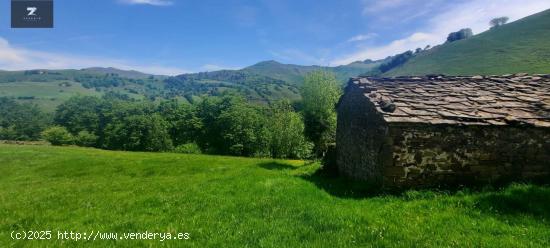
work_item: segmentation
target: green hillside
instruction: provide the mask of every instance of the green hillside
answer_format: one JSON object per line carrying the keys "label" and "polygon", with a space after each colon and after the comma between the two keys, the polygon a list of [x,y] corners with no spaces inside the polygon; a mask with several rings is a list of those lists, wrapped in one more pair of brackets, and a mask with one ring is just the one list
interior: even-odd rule
{"label": "green hillside", "polygon": [[284,64],[274,61],[267,61],[261,62],[241,70],[244,71],[269,77],[285,81],[293,84],[300,85],[303,81],[305,75],[315,70],[325,70],[333,72],[337,78],[342,81],[346,81],[351,77],[357,76],[368,72],[380,65],[382,61],[372,61],[368,60],[363,62],[361,61],[355,62],[348,65],[333,67],[311,66],[304,66],[288,64]]}
{"label": "green hillside", "polygon": [[206,95],[217,95],[227,91],[233,91],[242,94],[250,101],[264,103],[284,99],[296,100],[300,99],[300,88],[306,75],[311,72],[317,70],[325,70],[333,72],[338,80],[344,83],[351,77],[366,73],[370,71],[382,63],[379,61],[374,61],[356,62],[348,65],[335,67],[307,66],[284,64],[274,61],[264,61],[240,70],[226,70],[185,74],[169,78],[164,81],[167,95],[184,97],[188,100]]}
{"label": "green hillside", "polygon": [[0,71],[0,97],[10,97],[22,102],[28,102],[37,104],[46,111],[52,111],[62,102],[75,95],[98,96],[111,92],[127,95],[131,98],[168,99],[176,98],[189,102],[194,102],[206,96],[219,95],[229,91],[245,96],[250,102],[267,103],[281,99],[300,100],[300,87],[306,74],[320,69],[334,72],[337,78],[344,82],[350,77],[368,72],[381,63],[377,61],[356,62],[345,66],[332,67],[304,66],[283,64],[273,61],[267,61],[239,70],[226,70],[185,74],[173,77],[146,74],[141,72],[98,67],[75,70],[38,70],[16,71]]}
{"label": "green hillside", "polygon": [[89,72],[94,72],[104,74],[116,74],[122,77],[137,79],[142,79],[147,78],[152,76],[161,77],[166,77],[164,76],[160,76],[144,73],[138,71],[132,70],[123,70],[111,67],[90,67],[92,68],[88,68],[82,69],[82,71]]}
{"label": "green hillside", "polygon": [[9,97],[21,102],[34,103],[46,111],[53,111],[57,105],[75,95],[90,96],[101,96],[109,92],[124,94],[131,98],[138,99],[160,96],[164,87],[163,79],[156,76],[152,78],[132,78],[122,77],[117,74],[90,70],[28,70],[26,71],[0,71],[0,97]]}
{"label": "green hillside", "polygon": [[240,70],[221,70],[223,71],[205,72],[181,75],[164,80],[166,96],[181,96],[191,101],[192,97],[201,97],[207,95],[219,95],[226,91],[230,91],[238,93],[244,96],[250,101],[262,103],[271,102],[280,99],[286,99],[295,100],[300,98],[299,89],[297,84],[263,75]]}
{"label": "green hillside", "polygon": [[550,73],[550,10],[545,11],[485,32],[467,39],[441,45],[419,54],[402,66],[387,72],[385,76],[410,75],[441,74],[454,75],[480,75],[503,74],[523,72],[530,73]]}
{"label": "green hillside", "polygon": [[[216,156],[120,152],[68,147],[0,145],[0,247],[158,247],[413,247],[550,247],[550,187],[528,185],[512,185],[501,190],[461,191],[454,193],[431,191],[408,191],[398,195],[370,195],[341,179],[332,179],[317,172],[318,165],[301,162]],[[128,232],[168,232],[174,237],[179,233],[189,233],[189,240],[58,240],[58,231],[117,233],[119,237]],[[11,231],[52,231],[51,240],[12,240]]]}

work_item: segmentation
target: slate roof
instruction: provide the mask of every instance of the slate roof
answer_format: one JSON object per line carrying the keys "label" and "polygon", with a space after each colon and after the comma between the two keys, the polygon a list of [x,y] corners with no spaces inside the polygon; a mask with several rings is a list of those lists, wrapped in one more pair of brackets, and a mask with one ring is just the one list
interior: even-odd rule
{"label": "slate roof", "polygon": [[550,75],[541,75],[513,74],[515,75],[492,76],[454,77],[438,75],[418,77],[374,78],[366,77],[352,78],[351,83],[356,84],[375,105],[378,112],[382,113],[386,121],[390,123],[418,123],[441,124],[474,125],[525,125],[550,128]]}

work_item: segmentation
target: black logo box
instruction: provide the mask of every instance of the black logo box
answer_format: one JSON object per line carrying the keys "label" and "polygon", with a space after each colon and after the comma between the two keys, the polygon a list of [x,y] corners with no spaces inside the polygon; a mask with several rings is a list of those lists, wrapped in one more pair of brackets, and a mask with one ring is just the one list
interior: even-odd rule
{"label": "black logo box", "polygon": [[[53,0],[11,0],[11,28],[53,28]],[[31,10],[35,8],[35,12]]]}

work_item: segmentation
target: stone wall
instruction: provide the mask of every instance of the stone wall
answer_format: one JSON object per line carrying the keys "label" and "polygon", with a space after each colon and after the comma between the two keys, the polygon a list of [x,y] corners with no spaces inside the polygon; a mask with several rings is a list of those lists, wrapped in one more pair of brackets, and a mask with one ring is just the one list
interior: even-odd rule
{"label": "stone wall", "polygon": [[477,125],[463,126],[413,124],[390,124],[387,140],[393,155],[391,162],[384,165],[384,182],[386,186],[427,186],[445,184],[453,185],[503,182],[515,180],[536,180],[550,178],[550,129],[546,128],[503,126],[481,126]]}
{"label": "stone wall", "polygon": [[363,94],[363,90],[358,85],[352,84],[348,84],[345,95],[340,100],[337,107],[338,115],[336,140],[337,160],[338,170],[341,175],[358,180],[366,181],[373,184],[382,184],[383,174],[383,159],[391,158],[391,154],[382,155],[390,147],[384,144],[387,133],[387,126],[380,114],[375,111],[374,106]]}
{"label": "stone wall", "polygon": [[524,125],[499,125],[438,124],[403,122],[405,123],[388,123],[375,105],[365,95],[368,90],[365,85],[350,83],[337,106],[338,116],[336,142],[338,172],[343,176],[381,186],[402,188],[411,187],[421,187],[441,185],[466,185],[505,182],[515,180],[550,179],[550,128]]}

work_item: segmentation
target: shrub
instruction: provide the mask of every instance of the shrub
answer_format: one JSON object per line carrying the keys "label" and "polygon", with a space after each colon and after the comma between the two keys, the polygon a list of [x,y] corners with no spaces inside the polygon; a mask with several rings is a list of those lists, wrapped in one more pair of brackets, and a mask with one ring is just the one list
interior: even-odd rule
{"label": "shrub", "polygon": [[95,146],[98,139],[98,137],[94,134],[87,131],[82,131],[78,133],[74,139],[75,144],[79,146],[88,147],[93,147]]}
{"label": "shrub", "polygon": [[460,29],[459,31],[450,33],[447,38],[447,42],[452,42],[460,40],[469,38],[473,36],[473,33],[471,29],[470,28]]}
{"label": "shrub", "polygon": [[53,126],[49,128],[48,128],[41,133],[42,137],[47,141],[56,146],[72,144],[73,140],[73,136],[68,132],[66,128],[59,126]]}
{"label": "shrub", "polygon": [[269,141],[271,156],[275,158],[281,158],[304,159],[309,157],[311,153],[313,144],[307,141],[304,134],[304,123],[302,118],[299,113],[294,112],[289,102],[281,101],[274,106],[272,115],[269,120],[270,139]]}
{"label": "shrub", "polygon": [[201,154],[202,152],[199,146],[195,143],[186,143],[188,144],[184,144],[177,146],[174,150],[174,152],[178,153],[189,154]]}
{"label": "shrub", "polygon": [[309,74],[305,77],[304,84],[302,90],[304,119],[305,127],[305,135],[314,145],[315,152],[319,157],[326,152],[327,144],[335,142],[336,130],[336,113],[335,106],[341,94],[341,89],[339,84],[333,73],[322,71],[316,71]]}

